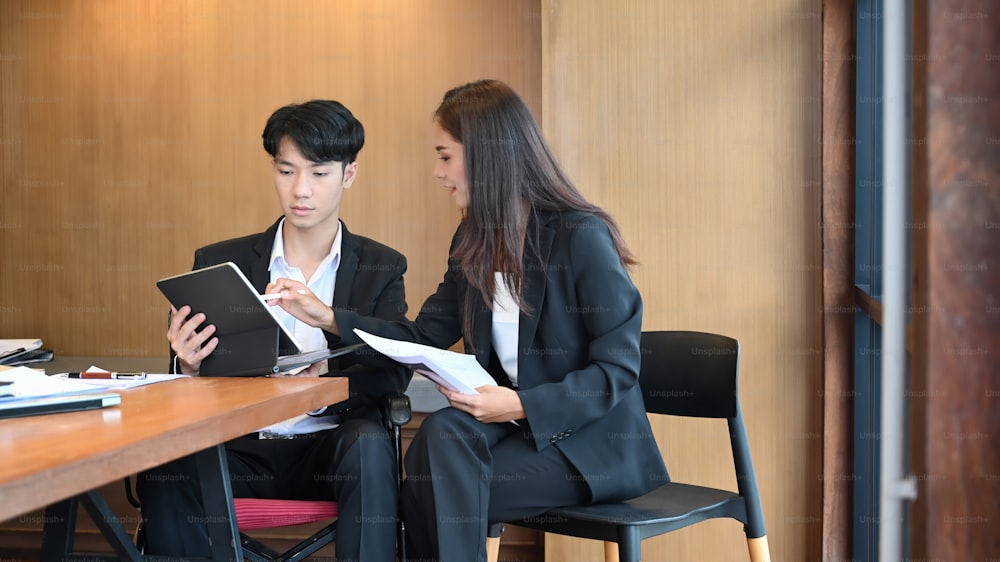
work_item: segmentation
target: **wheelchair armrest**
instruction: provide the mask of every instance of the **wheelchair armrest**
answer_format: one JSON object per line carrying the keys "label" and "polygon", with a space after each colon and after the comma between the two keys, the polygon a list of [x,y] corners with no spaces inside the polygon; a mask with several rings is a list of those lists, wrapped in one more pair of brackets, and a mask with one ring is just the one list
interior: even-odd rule
{"label": "wheelchair armrest", "polygon": [[386,394],[383,398],[383,415],[386,422],[392,426],[397,427],[405,425],[411,421],[412,411],[409,397],[404,394],[399,393],[395,394]]}

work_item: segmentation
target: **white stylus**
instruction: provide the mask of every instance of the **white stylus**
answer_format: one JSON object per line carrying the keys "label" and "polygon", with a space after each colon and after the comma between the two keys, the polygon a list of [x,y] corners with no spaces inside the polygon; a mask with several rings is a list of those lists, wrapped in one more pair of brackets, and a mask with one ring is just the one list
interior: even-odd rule
{"label": "white stylus", "polygon": [[[266,302],[272,300],[281,299],[282,295],[279,293],[275,293],[273,294],[265,294],[261,295],[261,299]],[[305,295],[308,291],[301,289],[296,291],[298,294]]]}

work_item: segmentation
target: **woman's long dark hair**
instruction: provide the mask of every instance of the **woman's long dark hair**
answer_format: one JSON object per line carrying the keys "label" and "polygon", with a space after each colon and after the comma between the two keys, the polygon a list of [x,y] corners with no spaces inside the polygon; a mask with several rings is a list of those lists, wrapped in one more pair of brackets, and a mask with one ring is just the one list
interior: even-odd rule
{"label": "woman's long dark hair", "polygon": [[623,265],[627,267],[637,263],[624,241],[617,223],[606,211],[584,199],[562,170],[525,103],[508,84],[494,80],[480,80],[449,90],[435,113],[435,119],[446,132],[463,145],[465,170],[469,193],[469,204],[463,215],[463,223],[458,242],[451,253],[472,289],[466,295],[463,323],[464,334],[472,335],[472,315],[479,297],[491,308],[495,291],[494,272],[502,272],[504,283],[522,311],[530,312],[522,298],[523,267],[522,256],[525,247],[535,248],[535,240],[525,240],[529,217],[539,211],[582,211],[596,215],[606,222]]}

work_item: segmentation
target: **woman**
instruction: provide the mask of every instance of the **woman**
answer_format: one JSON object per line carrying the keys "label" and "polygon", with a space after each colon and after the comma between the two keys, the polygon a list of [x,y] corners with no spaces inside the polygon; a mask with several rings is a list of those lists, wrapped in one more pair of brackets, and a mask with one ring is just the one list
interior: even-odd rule
{"label": "woman", "polygon": [[434,141],[439,160],[434,171],[462,211],[462,221],[452,241],[448,268],[436,292],[427,299],[414,322],[389,322],[321,306],[294,281],[280,280],[266,290],[285,294],[279,305],[308,312],[328,331],[354,342],[354,327],[386,337],[448,348],[460,340],[499,383],[478,389],[478,395],[465,395],[439,388],[451,405],[426,418],[404,458],[408,477],[401,497],[410,550],[415,559],[484,560],[487,523],[535,516],[553,507],[620,500],[640,495],[663,482],[667,476],[645,413],[638,381],[642,301],[625,268],[635,263],[612,217],[584,199],[560,168],[525,103],[503,82],[484,80],[448,91],[435,114]]}

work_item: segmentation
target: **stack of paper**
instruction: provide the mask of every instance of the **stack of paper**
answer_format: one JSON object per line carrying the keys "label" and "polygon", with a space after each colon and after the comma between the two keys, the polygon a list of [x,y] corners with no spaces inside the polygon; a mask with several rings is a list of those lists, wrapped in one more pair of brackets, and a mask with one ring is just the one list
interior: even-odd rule
{"label": "stack of paper", "polygon": [[479,393],[474,389],[484,386],[496,386],[496,382],[488,372],[481,366],[473,355],[457,353],[415,343],[379,337],[356,328],[354,332],[369,346],[399,363],[413,368],[415,372],[424,376],[444,387],[465,394],[474,395]]}
{"label": "stack of paper", "polygon": [[0,365],[17,365],[39,361],[47,361],[52,359],[52,355],[51,350],[45,350],[41,349],[42,343],[42,339],[0,339]]}
{"label": "stack of paper", "polygon": [[115,405],[120,403],[121,399],[118,393],[101,392],[93,386],[66,379],[55,378],[24,367],[17,367],[0,371],[0,418],[91,409]]}
{"label": "stack of paper", "polygon": [[[92,387],[110,390],[116,389],[123,390],[155,383],[188,377],[188,375],[180,374],[151,374],[144,373],[142,378],[117,379],[115,378],[87,378],[71,379],[68,373],[49,373],[49,377],[59,380],[65,380]],[[106,373],[111,374],[108,370],[92,365],[85,371],[88,373]]]}

